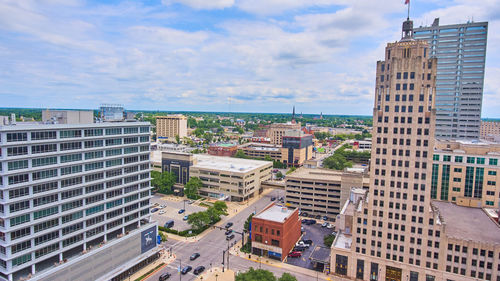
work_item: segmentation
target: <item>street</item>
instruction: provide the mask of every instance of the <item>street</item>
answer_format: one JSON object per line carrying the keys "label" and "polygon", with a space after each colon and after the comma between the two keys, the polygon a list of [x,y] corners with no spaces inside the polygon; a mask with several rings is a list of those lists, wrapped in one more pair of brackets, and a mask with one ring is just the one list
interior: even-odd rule
{"label": "street", "polygon": [[[206,270],[210,270],[211,266],[214,267],[221,266],[223,249],[227,249],[229,244],[237,242],[241,244],[241,235],[236,234],[234,239],[226,242],[224,231],[219,229],[213,229],[197,242],[187,242],[170,239],[163,244],[167,249],[171,247],[173,252],[176,256],[176,260],[161,270],[151,276],[146,280],[157,280],[162,273],[168,272],[172,274],[171,280],[193,280],[197,277],[191,271],[185,275],[180,275],[177,271],[179,266],[183,267],[189,265],[195,268],[200,265],[206,266]],[[289,272],[296,276],[298,280],[312,280],[317,279],[303,274],[292,272],[287,268],[281,268],[274,266],[267,265],[264,263],[260,264],[240,257],[230,256],[229,263],[229,268],[235,271],[245,271],[252,267],[270,270],[280,277],[283,272]],[[241,233],[244,223],[250,214],[256,210],[258,212],[272,202],[270,198],[277,195],[276,190],[265,195],[245,209],[229,219],[226,218],[223,224],[229,221],[234,223],[232,229]],[[202,255],[194,261],[190,261],[188,257],[197,252]]]}

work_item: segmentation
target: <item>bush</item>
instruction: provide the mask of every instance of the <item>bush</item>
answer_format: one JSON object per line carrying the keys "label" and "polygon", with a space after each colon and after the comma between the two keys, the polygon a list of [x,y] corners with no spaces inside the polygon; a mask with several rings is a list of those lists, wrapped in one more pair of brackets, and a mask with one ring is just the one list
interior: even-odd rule
{"label": "bush", "polygon": [[324,245],[328,247],[332,247],[331,246],[335,238],[335,235],[330,235],[332,234],[324,236]]}

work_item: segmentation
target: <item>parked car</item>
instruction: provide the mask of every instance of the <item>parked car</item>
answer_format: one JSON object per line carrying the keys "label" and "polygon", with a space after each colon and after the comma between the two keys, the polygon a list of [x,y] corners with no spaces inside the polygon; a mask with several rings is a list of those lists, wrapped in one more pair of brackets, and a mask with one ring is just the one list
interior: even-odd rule
{"label": "parked car", "polygon": [[276,173],[280,170],[276,169],[273,169],[272,172],[274,173]]}
{"label": "parked car", "polygon": [[320,226],[325,227],[329,226],[328,225],[328,224],[329,223],[325,222]]}
{"label": "parked car", "polygon": [[225,234],[226,236],[231,234],[231,233],[234,231],[230,229],[226,231]]}
{"label": "parked car", "polygon": [[327,226],[328,229],[333,229],[334,227],[334,225],[329,223]]}
{"label": "parked car", "polygon": [[164,224],[165,229],[166,228],[170,228],[174,226],[174,221],[172,220],[170,220],[168,221]]}
{"label": "parked car", "polygon": [[154,203],[153,206],[155,206],[155,207],[159,205],[159,203]]}
{"label": "parked car", "polygon": [[183,218],[184,221],[187,221],[189,216],[187,215],[186,214]]}
{"label": "parked car", "polygon": [[226,229],[229,229],[232,225],[233,227],[233,223],[232,222],[228,222],[225,226]]}
{"label": "parked car", "polygon": [[199,256],[200,258],[200,254],[199,253],[195,253],[190,256],[190,260],[194,260],[198,258]]}
{"label": "parked car", "polygon": [[327,219],[328,221],[328,217],[327,216],[323,216],[322,219],[326,221]]}
{"label": "parked car", "polygon": [[152,208],[154,209],[151,209],[151,213],[154,213],[158,211],[160,209],[156,208]]}
{"label": "parked car", "polygon": [[276,197],[271,197],[271,201],[275,201],[276,199]]}
{"label": "parked car", "polygon": [[321,219],[321,215],[316,215],[315,219],[316,218],[317,219]]}
{"label": "parked car", "polygon": [[188,272],[192,270],[192,267],[188,265],[189,266],[185,266],[181,271],[182,274],[184,275],[188,273]]}
{"label": "parked car", "polygon": [[306,212],[302,212],[302,214],[301,215],[305,217],[309,216],[308,215],[308,213]]}
{"label": "parked car", "polygon": [[301,232],[304,232],[305,231],[303,226],[302,228],[301,226]]}
{"label": "parked car", "polygon": [[203,266],[199,266],[192,272],[196,275],[199,275],[201,273],[205,270],[205,267]]}
{"label": "parked car", "polygon": [[278,200],[282,202],[284,201],[284,197],[279,197],[279,199]]}
{"label": "parked car", "polygon": [[309,248],[310,244],[304,243],[304,241],[300,241],[295,245],[297,246],[301,246],[307,248]]}
{"label": "parked car", "polygon": [[181,214],[185,212],[185,210],[184,209],[180,209],[178,212],[178,214]]}
{"label": "parked car", "polygon": [[170,273],[165,273],[161,275],[160,275],[158,280],[161,281],[163,281],[168,279],[172,276],[171,275]]}
{"label": "parked car", "polygon": [[313,243],[313,241],[309,239],[305,239],[307,240],[302,240],[305,244],[312,245]]}
{"label": "parked car", "polygon": [[230,240],[234,238],[235,237],[234,233],[231,234],[226,236],[226,240]]}
{"label": "parked car", "polygon": [[163,210],[162,209],[159,213],[159,215],[165,214],[165,211]]}
{"label": "parked car", "polygon": [[288,256],[289,257],[301,257],[302,253],[298,251],[293,251],[295,252],[291,252]]}
{"label": "parked car", "polygon": [[315,224],[318,222],[316,220],[312,219],[310,219],[309,222],[311,225]]}
{"label": "parked car", "polygon": [[303,246],[295,246],[293,249],[293,251],[297,251],[301,252],[305,250],[307,248]]}
{"label": "parked car", "polygon": [[188,204],[191,204],[195,202],[192,200],[187,201]]}

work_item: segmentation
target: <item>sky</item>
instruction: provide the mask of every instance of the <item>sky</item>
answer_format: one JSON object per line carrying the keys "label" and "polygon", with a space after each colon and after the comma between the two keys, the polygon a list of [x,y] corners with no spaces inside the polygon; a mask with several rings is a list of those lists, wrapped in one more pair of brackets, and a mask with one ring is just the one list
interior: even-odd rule
{"label": "sky", "polygon": [[[0,0],[0,107],[73,108],[97,109],[101,103],[123,104],[128,110],[263,112],[290,112],[295,104],[297,113],[372,115],[376,60],[382,60],[386,44],[400,39],[401,22],[406,19],[407,7],[402,0],[152,0],[145,1],[40,0]],[[415,26],[430,25],[437,16],[442,24],[464,23],[470,20],[489,22],[482,118],[500,118],[500,0],[411,0],[411,16]]]}

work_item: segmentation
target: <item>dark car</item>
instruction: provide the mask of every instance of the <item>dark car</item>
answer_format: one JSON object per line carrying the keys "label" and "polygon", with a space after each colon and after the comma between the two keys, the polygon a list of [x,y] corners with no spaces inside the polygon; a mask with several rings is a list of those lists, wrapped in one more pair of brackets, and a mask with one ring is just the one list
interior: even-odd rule
{"label": "dark car", "polygon": [[203,266],[198,266],[198,267],[194,269],[193,273],[196,275],[198,275],[204,271],[205,269],[205,267]]}
{"label": "dark car", "polygon": [[321,219],[321,216],[320,215],[316,215],[316,219]]}
{"label": "dark car", "polygon": [[231,228],[229,227],[233,226],[233,223],[232,222],[228,222],[225,226],[226,229]]}
{"label": "dark car", "polygon": [[170,220],[168,221],[164,224],[165,229],[166,228],[170,228],[174,226],[174,221],[172,220]]}
{"label": "dark car", "polygon": [[327,220],[328,220],[330,219],[326,216],[323,216],[322,219],[326,221]]}
{"label": "dark car", "polygon": [[312,245],[313,243],[313,241],[309,239],[305,239],[307,240],[301,240],[306,244]]}
{"label": "dark car", "polygon": [[158,280],[161,281],[163,281],[169,279],[171,275],[170,273],[165,273],[161,275],[160,275]]}
{"label": "dark car", "polygon": [[271,197],[271,201],[275,201],[276,199],[276,197]]}
{"label": "dark car", "polygon": [[306,212],[302,212],[301,216],[307,217],[308,215],[308,213]]}
{"label": "dark car", "polygon": [[194,260],[198,258],[200,255],[199,253],[195,253],[190,256],[190,260]]}
{"label": "dark car", "polygon": [[288,253],[288,257],[301,257],[302,253],[298,251],[293,251],[295,252],[291,252],[289,255]]}
{"label": "dark car", "polygon": [[234,230],[229,229],[231,230],[227,230],[225,233],[226,236],[231,234],[233,231]]}
{"label": "dark car", "polygon": [[188,265],[189,266],[185,266],[181,271],[182,274],[184,275],[188,273],[188,272],[192,270],[192,267]]}
{"label": "dark car", "polygon": [[311,224],[316,224],[317,221],[313,219],[311,219],[309,220],[309,224],[313,225]]}
{"label": "dark car", "polygon": [[157,208],[153,208],[152,210],[151,208],[151,213],[157,212],[159,209]]}
{"label": "dark car", "polygon": [[305,250],[307,248],[304,246],[295,246],[293,249],[293,251],[297,251],[301,252]]}
{"label": "dark car", "polygon": [[178,214],[181,214],[185,212],[185,210],[184,209],[180,209],[178,212]]}
{"label": "dark car", "polygon": [[230,240],[234,238],[236,236],[233,234],[228,235],[226,236],[226,240]]}

